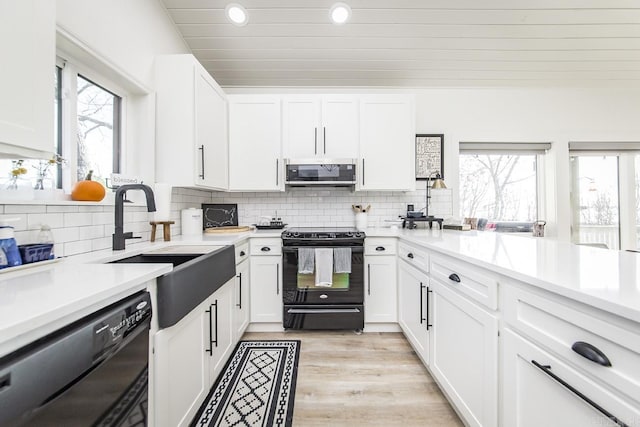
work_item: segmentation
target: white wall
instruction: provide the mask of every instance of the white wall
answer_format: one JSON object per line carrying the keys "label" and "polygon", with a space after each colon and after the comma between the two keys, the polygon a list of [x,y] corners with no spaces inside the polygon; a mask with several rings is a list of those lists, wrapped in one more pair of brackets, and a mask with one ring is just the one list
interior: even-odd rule
{"label": "white wall", "polygon": [[70,33],[83,42],[96,52],[143,84],[153,88],[153,63],[155,55],[191,53],[159,0],[56,0],[57,13],[56,22],[58,27]]}

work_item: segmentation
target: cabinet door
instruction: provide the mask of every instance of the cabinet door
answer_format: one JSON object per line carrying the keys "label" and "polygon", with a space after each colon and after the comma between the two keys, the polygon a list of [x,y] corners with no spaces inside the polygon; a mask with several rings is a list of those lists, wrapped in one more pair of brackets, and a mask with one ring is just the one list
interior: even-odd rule
{"label": "cabinet door", "polygon": [[209,366],[209,386],[213,385],[217,376],[223,368],[232,349],[233,339],[232,313],[233,293],[235,281],[232,279],[220,288],[209,298],[210,320],[210,332],[207,331],[207,339],[212,336],[211,353],[211,358]]}
{"label": "cabinet door", "polygon": [[430,318],[429,316],[428,291],[428,277],[423,273],[401,260],[398,265],[398,307],[399,311],[398,316],[399,323],[409,341],[413,346],[416,352],[427,366],[429,363],[429,334],[428,323]]}
{"label": "cabinet door", "polygon": [[397,322],[397,311],[396,258],[393,256],[370,256],[366,258],[365,285],[366,283],[365,304],[365,323],[386,322]]}
{"label": "cabinet door", "polygon": [[359,102],[357,98],[353,97],[340,97],[332,96],[330,97],[323,97],[322,104],[322,137],[318,144],[319,149],[319,153],[325,157],[343,159],[357,159],[359,152]]}
{"label": "cabinet door", "polygon": [[0,152],[22,157],[49,157],[54,150],[53,90],[54,86],[55,44],[55,2],[47,0],[26,0],[16,1],[2,0],[0,4],[0,53],[2,60],[0,71]]}
{"label": "cabinet door", "polygon": [[[524,427],[607,426],[617,425],[583,399],[556,380],[549,373],[553,374],[568,385],[624,423],[631,425],[640,419],[640,409],[637,405],[620,398],[543,350],[509,329],[504,329],[502,333],[503,345],[502,363],[503,369],[502,379],[503,383],[503,426]],[[536,366],[534,362],[538,363],[541,367]]]}
{"label": "cabinet door", "polygon": [[300,159],[316,157],[321,152],[322,146],[320,144],[321,133],[320,116],[320,99],[317,97],[288,97],[283,100],[283,138],[284,156],[288,158],[293,158]]}
{"label": "cabinet door", "polygon": [[219,92],[208,73],[196,66],[195,75],[195,112],[196,116],[195,131],[196,144],[195,151],[196,166],[194,170],[196,174],[194,178],[196,183],[205,187],[226,190],[228,185],[228,177],[226,121],[226,102],[223,94]]}
{"label": "cabinet door", "polygon": [[283,306],[281,293],[282,285],[281,258],[270,256],[252,256],[250,260],[250,300],[251,322],[271,322],[282,323]]}
{"label": "cabinet door", "polygon": [[191,312],[175,325],[157,332],[153,338],[153,352],[154,400],[153,405],[155,425],[159,427],[165,426],[170,427],[188,425],[209,391],[209,384],[208,380],[210,355],[206,352],[209,347],[209,315],[206,311],[209,306],[208,299]]}
{"label": "cabinet door", "polygon": [[496,426],[498,422],[497,414],[498,406],[497,398],[498,334],[498,323],[497,318],[439,282],[431,279],[433,302],[431,371],[466,421],[471,426]]}
{"label": "cabinet door", "polygon": [[234,342],[240,340],[249,323],[250,316],[249,293],[250,286],[249,285],[249,261],[246,260],[236,266],[236,272],[234,292],[234,303],[233,307],[234,313],[233,320],[234,318]]}
{"label": "cabinet door", "polygon": [[229,127],[230,191],[259,191],[280,190],[284,188],[283,181],[281,151],[281,118],[280,99],[272,96],[237,96],[229,97]]}
{"label": "cabinet door", "polygon": [[415,190],[415,116],[412,98],[403,96],[376,96],[362,98],[360,105],[360,136],[361,148],[359,190]]}

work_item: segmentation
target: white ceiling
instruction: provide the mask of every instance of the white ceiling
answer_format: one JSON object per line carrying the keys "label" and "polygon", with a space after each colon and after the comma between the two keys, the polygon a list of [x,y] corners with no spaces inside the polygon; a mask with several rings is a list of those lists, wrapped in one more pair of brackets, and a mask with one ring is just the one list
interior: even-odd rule
{"label": "white ceiling", "polygon": [[[329,23],[329,9],[333,0],[162,0],[176,25],[194,54],[222,86],[332,86],[429,87],[440,86],[638,86],[640,82],[640,0],[342,0],[350,5],[353,11],[351,20],[346,26]],[[244,27],[234,26],[226,20],[224,9],[232,1],[247,8],[250,22]]]}

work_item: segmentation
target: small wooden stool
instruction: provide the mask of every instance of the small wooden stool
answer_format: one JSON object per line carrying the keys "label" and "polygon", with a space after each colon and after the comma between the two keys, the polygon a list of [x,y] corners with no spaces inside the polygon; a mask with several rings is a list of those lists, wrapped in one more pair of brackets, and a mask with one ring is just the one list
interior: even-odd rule
{"label": "small wooden stool", "polygon": [[170,229],[170,225],[175,223],[175,221],[151,221],[150,223],[152,227],[150,241],[153,242],[155,241],[156,233],[156,226],[162,224],[163,226],[163,240],[165,241],[169,241],[171,240]]}

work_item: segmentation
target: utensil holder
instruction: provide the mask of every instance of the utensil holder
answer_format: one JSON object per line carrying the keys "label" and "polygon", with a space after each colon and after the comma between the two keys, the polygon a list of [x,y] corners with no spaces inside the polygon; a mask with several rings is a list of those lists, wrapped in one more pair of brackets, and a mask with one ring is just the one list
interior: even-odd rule
{"label": "utensil holder", "polygon": [[356,213],[355,216],[355,225],[356,229],[360,231],[364,231],[367,228],[368,224],[368,220],[367,213]]}

